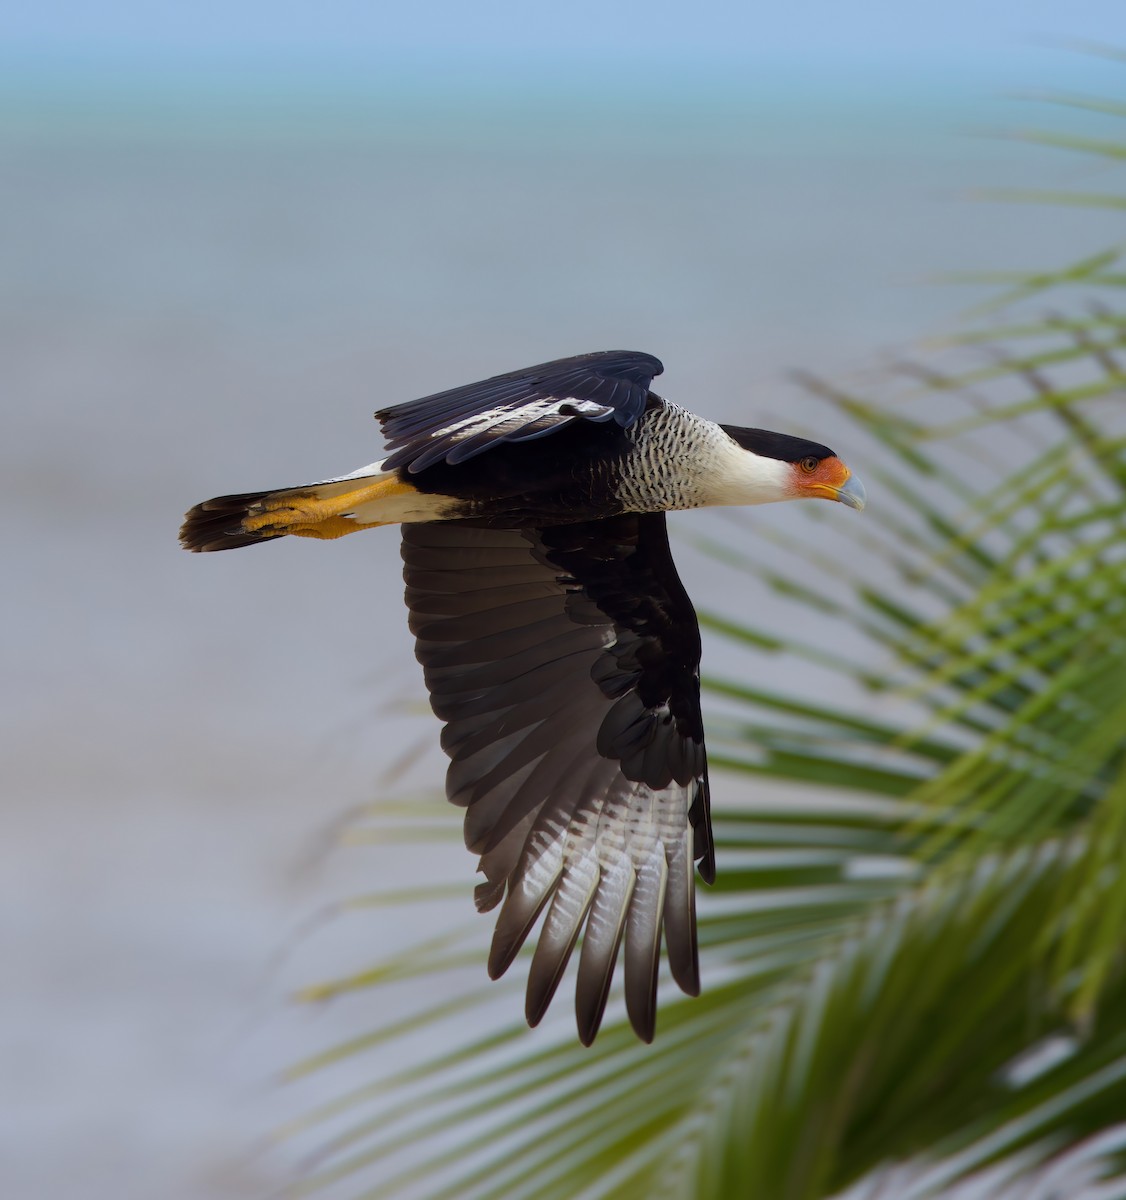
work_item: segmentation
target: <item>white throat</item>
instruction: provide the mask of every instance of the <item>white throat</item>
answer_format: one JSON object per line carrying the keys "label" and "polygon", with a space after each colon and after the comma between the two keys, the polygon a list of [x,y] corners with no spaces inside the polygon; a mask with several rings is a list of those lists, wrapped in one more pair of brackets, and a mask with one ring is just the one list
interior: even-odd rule
{"label": "white throat", "polygon": [[791,498],[793,470],[791,464],[777,459],[758,455],[743,448],[717,426],[719,436],[708,448],[709,461],[706,466],[709,477],[704,503],[710,506],[751,505],[785,500]]}

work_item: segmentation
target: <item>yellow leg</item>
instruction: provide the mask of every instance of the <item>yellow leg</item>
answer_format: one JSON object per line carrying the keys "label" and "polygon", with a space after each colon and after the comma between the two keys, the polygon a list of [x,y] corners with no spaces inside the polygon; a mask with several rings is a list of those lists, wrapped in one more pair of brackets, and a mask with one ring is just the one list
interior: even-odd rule
{"label": "yellow leg", "polygon": [[386,523],[379,522],[360,523],[352,518],[344,516],[332,516],[321,520],[315,524],[293,526],[285,531],[291,535],[328,540],[338,538],[362,529],[376,527]]}
{"label": "yellow leg", "polygon": [[[393,477],[325,496],[318,496],[317,490],[287,490],[266,498],[252,506],[242,521],[243,530],[250,533],[287,534],[325,539],[336,538],[358,530],[384,524],[378,521],[358,522],[351,515],[359,506],[401,495],[415,493],[416,489]],[[341,485],[331,484],[324,487],[325,491],[333,490]]]}

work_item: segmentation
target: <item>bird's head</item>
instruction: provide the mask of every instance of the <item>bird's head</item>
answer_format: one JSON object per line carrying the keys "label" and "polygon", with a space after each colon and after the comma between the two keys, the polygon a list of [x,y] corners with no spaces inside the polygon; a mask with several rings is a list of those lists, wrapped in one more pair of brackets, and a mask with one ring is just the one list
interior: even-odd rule
{"label": "bird's head", "polygon": [[866,500],[864,487],[845,464],[827,446],[800,438],[765,430],[724,425],[723,430],[750,458],[741,455],[738,470],[744,495],[729,502],[740,503],[758,503],[797,498],[820,498],[838,501],[858,510],[863,509]]}

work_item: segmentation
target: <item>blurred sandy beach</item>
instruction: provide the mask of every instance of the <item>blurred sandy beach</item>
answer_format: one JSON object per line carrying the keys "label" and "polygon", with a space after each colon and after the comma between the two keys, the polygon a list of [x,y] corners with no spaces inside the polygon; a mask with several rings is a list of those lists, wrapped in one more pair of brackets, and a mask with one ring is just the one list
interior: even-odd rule
{"label": "blurred sandy beach", "polygon": [[[326,901],[372,884],[375,870],[413,879],[412,865],[363,851],[324,853],[336,823],[379,791],[388,764],[424,746],[393,789],[438,789],[443,769],[402,609],[397,537],[389,530],[325,545],[291,539],[267,549],[198,558],[179,551],[175,531],[186,507],[215,493],[295,483],[347,471],[380,455],[373,409],[549,357],[617,346],[652,351],[667,364],[657,390],[719,420],[804,431],[824,429],[825,412],[786,378],[796,366],[838,379],[877,367],[883,354],[937,331],[977,293],[924,282],[942,271],[1067,261],[1111,241],[1109,216],[1053,213],[1049,246],[1040,209],[968,203],[970,187],[1051,181],[1065,166],[965,132],[1008,122],[1011,111],[976,85],[951,96],[903,84],[901,94],[706,93],[701,99],[545,92],[525,106],[491,95],[401,90],[325,100],[292,94],[218,102],[156,91],[89,99],[31,91],[0,120],[0,166],[6,234],[0,276],[6,584],[2,594],[3,759],[0,912],[5,961],[0,1191],[6,1196],[194,1199],[261,1195],[287,1178],[279,1155],[253,1153],[272,1124],[310,1099],[271,1082],[286,1064],[363,1026],[364,996],[311,1012],[288,1008],[290,988],[411,934],[378,911],[295,945],[294,930]],[[473,860],[455,848],[446,856],[470,912]],[[698,595],[716,586],[698,555],[684,581]],[[365,1059],[347,1066],[357,1083],[380,1066]],[[762,513],[784,530],[790,513]]]}

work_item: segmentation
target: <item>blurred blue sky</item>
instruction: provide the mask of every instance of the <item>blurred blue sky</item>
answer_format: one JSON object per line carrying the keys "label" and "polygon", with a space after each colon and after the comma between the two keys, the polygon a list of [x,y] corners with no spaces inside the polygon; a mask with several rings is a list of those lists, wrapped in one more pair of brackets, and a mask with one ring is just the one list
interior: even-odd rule
{"label": "blurred blue sky", "polygon": [[[10,6],[0,29],[0,66],[34,72],[63,67],[210,70],[239,65],[266,72],[340,70],[382,61],[401,65],[445,60],[470,69],[501,61],[529,70],[614,61],[627,71],[649,63],[687,72],[714,64],[742,64],[770,72],[797,63],[821,62],[828,71],[848,71],[876,61],[896,73],[954,65],[993,73],[1028,47],[1072,39],[1126,44],[1126,4],[1118,0],[962,0],[855,0],[794,0],[784,5],[762,0],[570,0],[566,4],[528,0],[419,0],[413,2],[232,0],[43,0],[39,3]],[[1029,76],[1027,52],[1022,76]]]}

